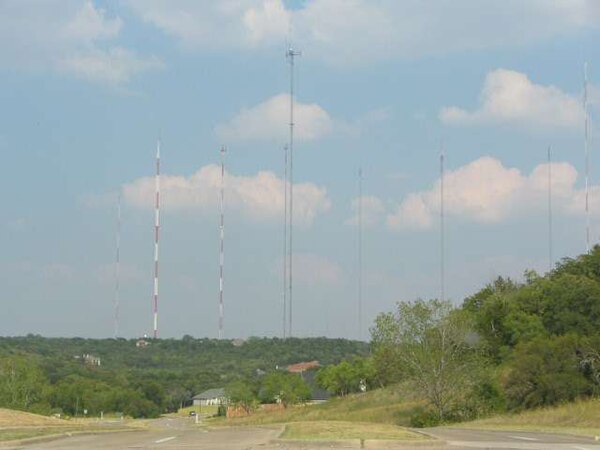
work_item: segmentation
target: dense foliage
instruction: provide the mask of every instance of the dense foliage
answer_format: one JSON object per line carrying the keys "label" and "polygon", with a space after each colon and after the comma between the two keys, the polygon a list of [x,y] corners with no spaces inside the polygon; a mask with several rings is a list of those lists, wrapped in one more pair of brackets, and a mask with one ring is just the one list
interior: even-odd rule
{"label": "dense foliage", "polygon": [[[341,339],[314,338],[304,339],[251,338],[244,342],[193,338],[148,340],[147,347],[136,347],[136,340],[113,339],[49,338],[30,335],[25,337],[0,337],[0,406],[43,413],[57,412],[73,416],[116,412],[135,417],[155,417],[164,412],[173,411],[190,402],[192,396],[207,389],[227,386],[234,388],[235,382],[239,381],[236,393],[240,399],[258,397],[258,390],[250,397],[244,385],[254,386],[259,375],[268,374],[293,363],[304,361],[319,360],[323,364],[334,364],[354,355],[366,355],[369,344]],[[84,359],[84,354],[100,359],[100,365],[93,359]]]}
{"label": "dense foliage", "polygon": [[[370,380],[381,386],[403,383],[419,398],[426,401],[429,407],[414,416],[414,425],[430,425],[441,422],[479,417],[499,410],[517,410],[552,405],[566,401],[597,396],[600,388],[600,247],[596,246],[590,253],[574,259],[565,259],[544,277],[528,270],[522,283],[500,277],[455,307],[449,303],[436,300],[407,302],[399,302],[396,311],[379,315],[372,330],[372,354],[367,361],[375,368]],[[339,395],[358,390],[358,382],[354,378],[347,387],[335,382],[335,375],[348,374],[353,370],[351,361],[334,367],[321,369],[318,379],[322,386]]]}

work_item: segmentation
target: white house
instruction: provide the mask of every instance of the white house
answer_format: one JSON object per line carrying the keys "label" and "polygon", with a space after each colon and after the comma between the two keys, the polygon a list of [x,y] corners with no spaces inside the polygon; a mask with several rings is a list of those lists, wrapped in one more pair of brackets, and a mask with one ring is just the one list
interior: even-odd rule
{"label": "white house", "polygon": [[199,394],[193,397],[193,406],[201,406],[218,405],[225,404],[227,399],[226,397],[224,388],[218,388],[214,389],[210,389]]}

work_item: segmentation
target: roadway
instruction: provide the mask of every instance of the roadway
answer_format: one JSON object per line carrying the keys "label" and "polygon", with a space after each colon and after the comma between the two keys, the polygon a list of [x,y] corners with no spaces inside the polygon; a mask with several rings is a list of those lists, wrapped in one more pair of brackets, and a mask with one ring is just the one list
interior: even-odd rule
{"label": "roadway", "polygon": [[[302,449],[307,450],[329,448],[360,448],[358,440],[341,444],[330,444],[305,442],[301,443],[277,440],[282,428],[272,427],[227,427],[211,429],[196,425],[192,419],[165,418],[151,422],[148,429],[139,431],[90,435],[75,435],[63,439],[5,447],[0,446],[4,450],[12,449],[35,450],[72,450],[76,449],[95,450],[145,449],[168,450],[180,449],[189,450],[269,450]],[[421,450],[468,450],[475,449],[498,450],[502,449],[529,450],[600,450],[600,443],[591,438],[559,434],[510,431],[488,431],[451,428],[434,428],[421,431],[439,440],[429,444],[422,441],[416,445],[390,441],[366,442],[365,448],[389,449],[402,449],[415,448]]]}

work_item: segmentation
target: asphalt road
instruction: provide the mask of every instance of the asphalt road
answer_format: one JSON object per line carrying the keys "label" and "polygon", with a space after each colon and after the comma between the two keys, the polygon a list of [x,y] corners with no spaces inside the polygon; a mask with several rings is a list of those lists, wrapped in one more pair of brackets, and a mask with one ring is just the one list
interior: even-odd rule
{"label": "asphalt road", "polygon": [[515,449],[538,450],[600,450],[600,443],[593,438],[574,436],[570,435],[532,432],[506,431],[487,431],[446,428],[433,428],[424,430],[428,434],[446,442],[447,449]]}
{"label": "asphalt road", "polygon": [[[144,449],[171,450],[175,449],[194,450],[266,450],[342,448],[360,448],[359,442],[355,441],[336,445],[305,442],[301,444],[276,440],[282,429],[265,427],[227,427],[216,429],[208,429],[195,425],[192,419],[161,419],[153,422],[147,430],[141,431],[92,435],[77,435],[62,439],[16,446],[11,449],[44,450],[72,450],[76,449],[95,450]],[[416,448],[420,450],[498,449],[553,450],[600,450],[600,443],[591,438],[557,434],[509,431],[486,431],[445,428],[424,429],[427,434],[440,439],[430,445],[422,442],[414,446],[389,441],[376,443],[366,442],[365,448],[390,449]]]}

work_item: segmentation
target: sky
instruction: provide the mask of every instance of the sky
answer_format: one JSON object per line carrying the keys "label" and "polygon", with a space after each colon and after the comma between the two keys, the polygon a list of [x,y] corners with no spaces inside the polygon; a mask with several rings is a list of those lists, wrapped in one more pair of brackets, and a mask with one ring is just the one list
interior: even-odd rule
{"label": "sky", "polygon": [[[295,65],[294,221],[294,335],[366,339],[376,314],[392,310],[398,301],[440,297],[440,150],[445,151],[445,295],[456,305],[499,275],[520,279],[528,268],[542,273],[562,258],[576,256],[586,251],[584,118],[583,97],[584,63],[588,63],[588,115],[590,119],[590,216],[592,245],[600,239],[600,158],[596,141],[600,92],[600,4],[593,0],[405,0],[220,0],[0,0],[0,202],[0,303],[0,335],[111,337],[114,331],[115,265],[118,195],[122,198],[119,337],[135,337],[152,333],[154,160],[158,138],[161,142],[161,223],[159,337],[218,336],[220,147],[226,146],[225,205],[224,337],[281,336],[284,181],[284,146],[288,140],[290,67],[284,56],[289,42],[300,52]],[[363,210],[363,325],[358,319],[358,203]],[[549,258],[547,148],[552,145],[553,260]],[[358,200],[358,168],[363,170],[362,201]]]}

